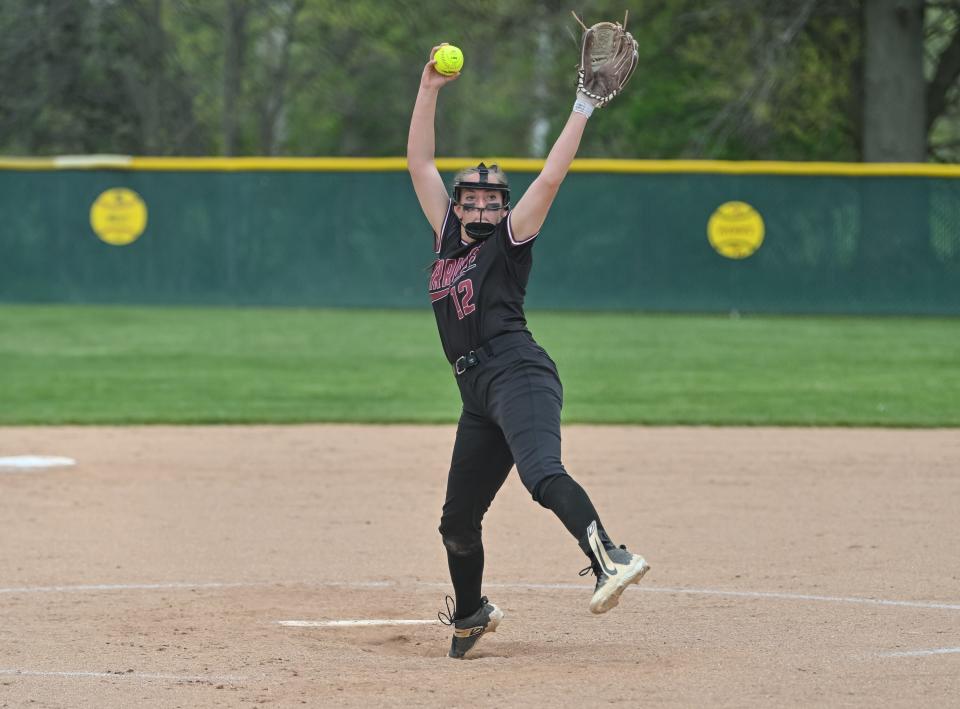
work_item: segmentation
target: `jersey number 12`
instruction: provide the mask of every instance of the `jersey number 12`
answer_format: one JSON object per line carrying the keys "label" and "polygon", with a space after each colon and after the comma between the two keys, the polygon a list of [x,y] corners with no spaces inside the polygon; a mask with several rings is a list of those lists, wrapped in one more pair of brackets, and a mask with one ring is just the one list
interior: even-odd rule
{"label": "jersey number 12", "polygon": [[[471,301],[474,295],[472,279],[465,279],[455,287],[451,287],[450,294],[457,312],[458,319],[462,320],[465,316],[470,314],[476,310],[476,306]],[[457,297],[459,293],[463,297]]]}

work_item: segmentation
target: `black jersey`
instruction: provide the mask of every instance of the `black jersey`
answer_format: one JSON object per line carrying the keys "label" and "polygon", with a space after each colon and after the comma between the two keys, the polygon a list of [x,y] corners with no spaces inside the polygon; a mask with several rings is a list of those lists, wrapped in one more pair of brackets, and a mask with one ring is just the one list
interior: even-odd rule
{"label": "black jersey", "polygon": [[527,331],[523,306],[527,283],[532,264],[532,246],[535,236],[521,243],[514,242],[510,224],[510,214],[499,223],[494,233],[488,238],[465,246],[461,241],[461,224],[450,202],[439,235],[434,234],[437,259],[432,269],[428,287],[445,355],[451,364],[459,357],[497,336],[509,332]]}

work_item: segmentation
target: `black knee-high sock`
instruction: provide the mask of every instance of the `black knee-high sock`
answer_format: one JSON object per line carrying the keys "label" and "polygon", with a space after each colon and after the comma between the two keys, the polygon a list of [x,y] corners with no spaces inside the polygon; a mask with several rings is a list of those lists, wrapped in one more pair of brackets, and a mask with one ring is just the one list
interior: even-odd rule
{"label": "black knee-high sock", "polygon": [[596,521],[601,540],[608,547],[612,545],[604,529],[598,514],[586,492],[573,478],[566,474],[561,474],[543,480],[534,492],[534,498],[543,506],[553,511],[567,529],[577,540],[579,545],[586,555],[592,559],[590,548],[586,535],[586,531],[591,522]]}
{"label": "black knee-high sock", "polygon": [[481,604],[481,589],[484,561],[484,553],[482,547],[477,551],[467,554],[455,554],[447,550],[448,566],[456,597],[456,618],[463,618],[471,615],[479,609]]}

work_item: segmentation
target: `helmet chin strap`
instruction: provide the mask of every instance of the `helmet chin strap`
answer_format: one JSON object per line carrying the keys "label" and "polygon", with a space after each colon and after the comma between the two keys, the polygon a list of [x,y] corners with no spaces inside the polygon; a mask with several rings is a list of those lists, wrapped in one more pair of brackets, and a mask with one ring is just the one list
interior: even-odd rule
{"label": "helmet chin strap", "polygon": [[480,221],[464,224],[464,228],[468,236],[477,240],[484,240],[492,236],[496,229],[497,225],[487,222],[478,222]]}

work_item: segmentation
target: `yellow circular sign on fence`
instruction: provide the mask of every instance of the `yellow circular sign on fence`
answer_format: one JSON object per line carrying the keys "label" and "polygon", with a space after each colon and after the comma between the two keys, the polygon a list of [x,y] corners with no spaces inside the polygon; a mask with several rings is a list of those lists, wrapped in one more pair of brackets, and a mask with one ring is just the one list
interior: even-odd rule
{"label": "yellow circular sign on fence", "polygon": [[731,201],[720,205],[711,216],[707,225],[707,232],[709,243],[722,256],[732,259],[744,259],[753,254],[762,244],[764,237],[764,223],[760,214],[748,203],[737,201]]}
{"label": "yellow circular sign on fence", "polygon": [[90,222],[93,230],[101,240],[109,244],[118,246],[130,244],[142,234],[147,224],[147,208],[142,198],[134,191],[127,188],[113,188],[101,193],[90,208]]}

